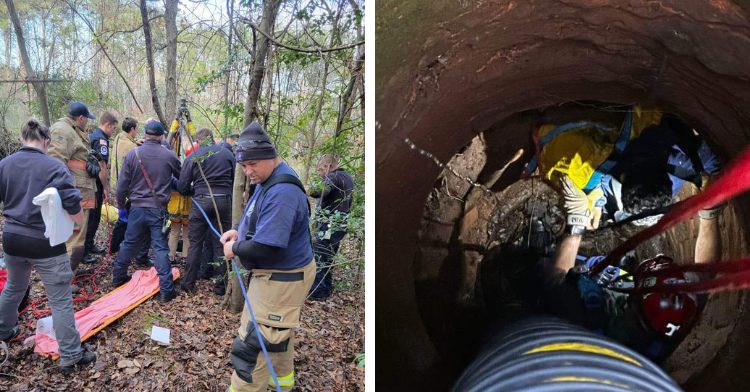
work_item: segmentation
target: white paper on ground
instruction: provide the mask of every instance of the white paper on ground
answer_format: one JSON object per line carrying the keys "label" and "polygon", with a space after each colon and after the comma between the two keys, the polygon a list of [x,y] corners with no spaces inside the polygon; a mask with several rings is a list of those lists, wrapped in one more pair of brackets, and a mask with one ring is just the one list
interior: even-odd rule
{"label": "white paper on ground", "polygon": [[152,326],[151,338],[156,341],[168,344],[170,343],[170,331],[169,329],[156,326]]}

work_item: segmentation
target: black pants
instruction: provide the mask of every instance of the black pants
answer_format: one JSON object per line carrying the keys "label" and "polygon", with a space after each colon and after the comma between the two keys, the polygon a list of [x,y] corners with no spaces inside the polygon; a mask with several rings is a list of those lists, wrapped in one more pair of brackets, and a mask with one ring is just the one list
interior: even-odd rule
{"label": "black pants", "polygon": [[[212,279],[214,271],[213,258],[213,245],[211,241],[205,241],[204,244],[203,251],[201,256],[199,273],[198,276],[203,279]],[[224,230],[227,231],[226,227]]]}
{"label": "black pants", "polygon": [[95,208],[90,213],[87,229],[85,243],[85,251],[87,252],[95,246],[95,238],[98,228],[101,216],[101,212],[103,201],[103,188],[97,178],[97,188],[95,194]]}
{"label": "black pants", "polygon": [[340,247],[340,243],[346,234],[346,231],[332,231],[329,239],[323,238],[329,228],[327,224],[319,224],[316,231],[316,241],[313,247],[314,256],[317,263],[317,270],[315,279],[310,291],[309,297],[321,299],[331,295],[333,288],[333,283],[332,260],[337,253]]}
{"label": "black pants", "polygon": [[[111,237],[111,248],[110,253],[114,253],[119,251],[121,243],[124,241],[127,227],[127,222],[118,219],[112,232]],[[149,235],[148,238],[143,238],[142,242],[143,246],[139,251],[136,257],[136,262],[141,264],[149,262],[148,256],[148,252],[151,247],[151,239]],[[129,213],[131,208],[131,203],[128,201],[125,206],[126,209]]]}
{"label": "black pants", "polygon": [[[188,227],[188,234],[190,245],[188,257],[186,261],[185,276],[182,286],[187,291],[193,291],[200,267],[205,241],[210,241],[213,249],[213,262],[218,262],[218,266],[214,267],[214,277],[216,281],[214,288],[215,293],[223,295],[226,287],[226,264],[222,257],[224,255],[223,248],[218,236],[211,230],[206,220],[196,205],[196,201],[205,212],[214,228],[219,231],[214,205],[208,195],[195,195],[195,201],[191,208]],[[231,198],[222,196],[215,199],[222,227],[225,231],[231,229]]]}

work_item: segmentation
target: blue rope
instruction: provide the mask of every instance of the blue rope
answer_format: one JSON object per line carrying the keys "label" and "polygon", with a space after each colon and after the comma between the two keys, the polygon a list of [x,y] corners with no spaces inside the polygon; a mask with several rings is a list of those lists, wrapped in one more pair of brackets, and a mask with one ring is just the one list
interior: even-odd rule
{"label": "blue rope", "polygon": [[[259,342],[270,370],[273,379],[278,392],[281,392],[280,384],[274,370],[271,362],[261,334],[246,292],[245,286],[241,277],[238,266],[236,262],[236,258],[232,258],[232,262],[238,277],[241,289],[253,323],[256,332],[258,336]],[[199,210],[207,222],[210,228],[217,236],[221,237],[220,233],[214,228],[205,212],[192,196],[191,199],[193,203]]]}

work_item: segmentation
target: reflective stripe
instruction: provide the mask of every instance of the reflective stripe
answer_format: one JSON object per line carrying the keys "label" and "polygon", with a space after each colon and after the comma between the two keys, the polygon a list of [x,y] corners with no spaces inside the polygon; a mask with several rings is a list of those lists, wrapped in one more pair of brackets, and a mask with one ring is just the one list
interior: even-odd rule
{"label": "reflective stripe", "polygon": [[554,343],[532,349],[522,354],[522,355],[535,354],[533,353],[556,351],[575,351],[586,352],[604,355],[614,358],[629,362],[642,367],[640,362],[626,355],[614,351],[610,349],[589,344],[583,343]]}
{"label": "reflective stripe", "polygon": [[[283,387],[289,387],[294,386],[294,372],[292,372],[288,375],[283,377],[278,377],[279,385]],[[276,385],[273,380],[273,378],[269,378],[269,385],[275,387]]]}
{"label": "reflective stripe", "polygon": [[554,378],[544,381],[547,383],[556,382],[586,382],[599,384],[606,385],[610,385],[626,389],[630,388],[626,385],[622,384],[613,382],[609,380],[593,378],[593,377],[567,376],[558,377]]}
{"label": "reflective stripe", "polygon": [[229,392],[235,392],[235,391],[231,385],[230,384],[226,391]]}
{"label": "reflective stripe", "polygon": [[76,169],[80,169],[85,170],[86,168],[86,162],[73,160],[69,160],[67,164],[67,167]]}
{"label": "reflective stripe", "polygon": [[81,207],[84,208],[94,208],[96,204],[95,201],[95,199],[88,199],[86,200],[82,200],[81,203]]}

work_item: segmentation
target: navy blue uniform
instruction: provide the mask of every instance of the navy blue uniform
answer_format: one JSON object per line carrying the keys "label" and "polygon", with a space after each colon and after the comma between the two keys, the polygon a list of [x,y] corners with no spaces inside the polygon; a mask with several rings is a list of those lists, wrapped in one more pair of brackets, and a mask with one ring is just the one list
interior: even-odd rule
{"label": "navy blue uniform", "polygon": [[[162,234],[162,214],[166,214],[166,208],[172,193],[171,184],[172,175],[179,178],[181,164],[175,153],[162,147],[159,141],[151,139],[145,141],[144,145],[129,151],[124,160],[120,171],[117,188],[117,205],[125,206],[126,198],[130,200],[131,206],[128,216],[128,223],[124,241],[121,246],[118,257],[114,264],[113,273],[113,283],[124,283],[127,279],[127,270],[131,261],[137,254],[142,245],[143,237],[150,235],[155,256],[154,264],[159,278],[161,295],[169,295],[175,290],[168,254],[167,236]],[[154,189],[158,202],[154,198],[137,158],[138,153]]]}
{"label": "navy blue uniform", "polygon": [[[240,249],[250,227],[250,219],[254,209],[258,208],[256,231],[251,241],[264,245],[282,249],[275,260],[249,260],[248,264],[254,264],[257,269],[291,270],[300,268],[309,264],[313,257],[310,240],[309,223],[309,215],[306,196],[296,185],[285,183],[279,183],[269,189],[262,199],[258,200],[264,184],[257,185],[238,227],[239,240],[235,244],[235,250]],[[269,179],[280,174],[297,175],[289,166],[282,162],[273,171]],[[251,255],[243,255],[241,251],[236,254],[244,261]]]}
{"label": "navy blue uniform", "polygon": [[[195,194],[194,201],[191,206],[188,228],[189,248],[182,288],[186,291],[193,291],[199,271],[204,250],[204,242],[211,250],[211,261],[218,263],[211,273],[215,281],[214,292],[218,295],[224,295],[226,282],[226,263],[222,260],[223,252],[223,247],[216,235],[210,231],[208,223],[199,210],[199,206],[205,212],[213,226],[219,231],[219,221],[223,230],[228,230],[231,226],[231,200],[235,163],[233,154],[224,148],[217,145],[210,145],[201,147],[187,156],[182,168],[177,188],[181,194]],[[207,185],[203,174],[210,185],[215,202],[211,200]],[[203,171],[202,176],[199,167],[198,162]]]}
{"label": "navy blue uniform", "polygon": [[[103,186],[98,176],[96,178],[95,208],[91,211],[87,225],[85,244],[86,251],[91,250],[94,246],[95,237],[101,217],[101,211],[103,203]],[[109,138],[102,129],[98,128],[89,136],[91,148],[96,154],[98,158],[106,164],[110,160],[109,145]]]}
{"label": "navy blue uniform", "polygon": [[[333,289],[331,266],[333,257],[337,254],[346,232],[342,227],[331,227],[328,223],[320,222],[316,226],[314,250],[315,256],[318,267],[315,280],[310,293],[310,298],[321,299],[330,295]],[[352,178],[345,170],[338,168],[329,173],[323,180],[323,186],[322,190],[310,193],[312,197],[318,198],[317,214],[328,216],[338,211],[344,218],[350,211],[354,186]],[[341,225],[345,222],[337,222]]]}

